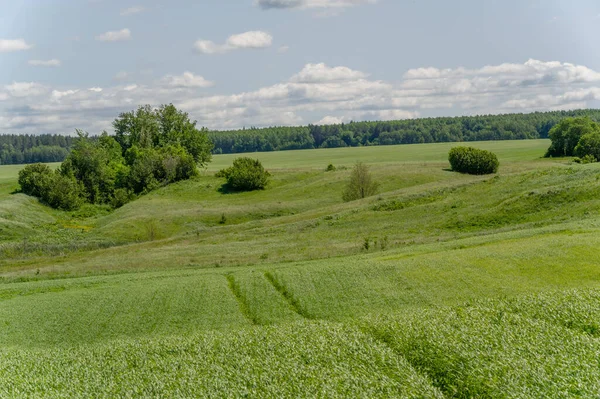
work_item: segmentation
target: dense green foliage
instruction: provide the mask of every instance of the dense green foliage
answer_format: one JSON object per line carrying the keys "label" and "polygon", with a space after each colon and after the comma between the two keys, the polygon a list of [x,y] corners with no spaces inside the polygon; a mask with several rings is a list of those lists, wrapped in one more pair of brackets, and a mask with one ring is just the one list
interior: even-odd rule
{"label": "dense green foliage", "polygon": [[[232,131],[204,131],[214,146],[213,154],[221,154],[323,148],[424,143],[547,138],[552,127],[566,117],[587,117],[600,122],[600,110],[548,111],[541,113],[432,118],[396,121],[354,122],[337,125],[312,125],[301,127],[284,127],[254,128]],[[113,124],[118,142],[125,148],[129,148],[134,141],[156,145],[176,142],[187,148],[198,162],[200,154],[205,154],[204,149],[209,144],[203,140],[195,140],[195,124],[168,106],[155,111],[147,106],[124,114]],[[59,162],[65,159],[75,138],[69,136],[51,135],[14,135],[0,137],[0,164],[15,164],[45,162]],[[176,138],[169,131],[185,132],[182,137]],[[165,119],[171,120],[164,124]]]}
{"label": "dense green foliage", "polygon": [[[27,171],[21,180],[24,185],[20,186],[24,193],[40,197],[47,204],[58,209],[77,209],[79,202],[74,198],[83,196],[89,204],[110,204],[114,207],[122,206],[136,195],[144,194],[162,186],[178,181],[185,180],[198,175],[197,167],[206,165],[211,157],[210,151],[211,147],[204,132],[196,130],[193,123],[188,120],[187,114],[177,110],[171,104],[154,110],[148,106],[139,108],[136,112],[123,113],[113,122],[118,135],[112,137],[105,132],[98,138],[90,139],[87,134],[78,130],[78,136],[68,157],[54,175],[54,181],[47,187],[46,180],[42,181],[36,177],[35,170]],[[47,190],[53,185],[60,187],[65,191]],[[34,187],[38,181],[45,187]]]}
{"label": "dense green foliage", "polygon": [[78,208],[83,202],[83,187],[74,177],[67,174],[63,174],[61,170],[53,171],[46,165],[38,163],[29,165],[19,172],[19,183],[23,193],[40,198],[45,203],[54,208],[62,210],[73,210]]}
{"label": "dense green foliage", "polygon": [[148,105],[139,108],[135,111],[121,113],[113,123],[115,138],[125,154],[132,149],[180,147],[193,157],[194,161],[201,167],[205,166],[211,159],[212,144],[208,139],[205,129],[197,130],[195,121],[191,121],[187,113],[178,110],[170,103],[155,109]]}
{"label": "dense green foliage", "polygon": [[43,134],[45,135],[0,135],[0,165],[56,162],[60,162],[65,159],[72,144],[74,138],[69,136],[55,135]]}
{"label": "dense green foliage", "polygon": [[221,170],[217,175],[219,177],[225,177],[227,180],[227,185],[229,189],[236,191],[249,191],[265,189],[268,183],[270,174],[269,172],[265,170],[262,164],[259,160],[246,157],[242,157],[234,160],[233,165],[226,169]]}
{"label": "dense green foliage", "polygon": [[[598,144],[597,134],[600,134],[600,124],[587,117],[580,117],[576,118],[566,118],[551,129],[549,136],[552,142],[545,156],[551,157],[578,156],[590,155],[600,150],[596,148],[591,148]],[[584,136],[586,137],[578,149],[579,142]]]}
{"label": "dense green foliage", "polygon": [[498,157],[492,152],[471,147],[455,147],[450,150],[449,155],[449,160],[452,170],[463,173],[478,175],[492,174],[497,172],[499,165]]}
{"label": "dense green foliage", "polygon": [[346,202],[365,198],[376,194],[379,187],[379,183],[375,182],[371,174],[367,165],[361,162],[357,162],[351,172],[350,178],[346,186],[342,195],[342,199]]}
{"label": "dense green foliage", "polygon": [[575,155],[576,155],[582,158],[591,158],[596,161],[600,160],[600,124],[598,129],[590,133],[584,134],[580,139],[574,151]]}
{"label": "dense green foliage", "polygon": [[213,131],[208,134],[214,145],[214,153],[219,154],[298,149],[346,147],[381,145],[495,140],[509,140],[547,138],[551,128],[564,118],[582,116],[600,121],[600,110],[578,110],[570,111],[539,112],[528,114],[517,114],[430,118],[394,121],[354,122],[336,125],[312,125],[301,127],[276,127],[260,129],[254,128],[232,131]]}

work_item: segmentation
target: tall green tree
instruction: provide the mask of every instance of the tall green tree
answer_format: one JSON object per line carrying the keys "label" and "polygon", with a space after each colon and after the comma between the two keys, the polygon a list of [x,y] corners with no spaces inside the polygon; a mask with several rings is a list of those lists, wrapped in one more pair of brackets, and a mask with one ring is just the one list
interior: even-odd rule
{"label": "tall green tree", "polygon": [[545,155],[554,157],[571,156],[575,155],[575,149],[581,138],[585,135],[600,131],[600,125],[589,118],[585,117],[580,117],[576,118],[567,118],[562,120],[549,131],[549,136],[552,142],[550,147]]}
{"label": "tall green tree", "polygon": [[132,147],[145,148],[163,148],[169,146],[181,146],[192,156],[199,167],[205,166],[211,159],[212,142],[208,138],[206,129],[196,129],[196,121],[191,121],[188,114],[176,108],[172,103],[155,109],[148,105],[140,107],[135,111],[121,113],[113,123],[116,141],[121,145],[124,154]]}
{"label": "tall green tree", "polygon": [[578,157],[593,156],[596,160],[596,161],[600,160],[600,131],[593,131],[595,132],[588,133],[582,136],[575,148],[575,153]]}
{"label": "tall green tree", "polygon": [[178,110],[172,105],[166,105],[153,110],[150,106],[141,107],[136,111],[121,113],[114,123],[116,136],[109,136],[105,131],[100,137],[91,137],[83,131],[77,131],[78,136],[71,151],[56,174],[49,172],[49,168],[38,165],[26,168],[20,178],[23,192],[40,197],[49,205],[59,209],[72,209],[80,205],[82,199],[91,204],[110,204],[114,207],[122,206],[138,194],[143,194],[173,182],[197,176],[199,167],[210,161],[212,144],[208,139],[206,133],[195,128],[195,122],[191,122],[187,114]]}

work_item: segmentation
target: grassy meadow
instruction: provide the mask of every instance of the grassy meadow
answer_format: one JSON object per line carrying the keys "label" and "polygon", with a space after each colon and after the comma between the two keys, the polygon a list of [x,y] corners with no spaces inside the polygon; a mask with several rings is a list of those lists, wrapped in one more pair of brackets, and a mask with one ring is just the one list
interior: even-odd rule
{"label": "grassy meadow", "polygon": [[[549,140],[471,143],[499,155],[500,173],[492,176],[467,176],[448,171],[447,154],[453,143],[309,150],[252,154],[273,174],[267,190],[248,193],[227,193],[214,172],[230,165],[237,155],[217,155],[200,177],[159,189],[117,210],[88,205],[75,212],[55,211],[16,191],[19,166],[0,166],[0,397],[309,397],[488,398],[597,397],[600,388],[599,349],[600,285],[600,164],[574,165],[567,159],[543,159]],[[355,161],[366,162],[380,185],[379,195],[344,204],[341,194]],[[338,170],[324,171],[331,162]]]}

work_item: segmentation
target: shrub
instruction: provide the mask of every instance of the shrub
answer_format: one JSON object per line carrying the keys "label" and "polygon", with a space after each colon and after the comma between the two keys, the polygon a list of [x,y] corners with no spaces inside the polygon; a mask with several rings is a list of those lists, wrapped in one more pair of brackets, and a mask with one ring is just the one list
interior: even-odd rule
{"label": "shrub", "polygon": [[600,131],[596,131],[591,133],[586,134],[581,137],[574,151],[577,156],[582,158],[587,157],[594,157],[594,162],[600,158]]}
{"label": "shrub", "polygon": [[40,198],[46,203],[53,208],[68,211],[77,210],[84,202],[82,185],[75,178],[71,177],[65,176],[58,172],[53,174],[51,181],[51,188]]}
{"label": "shrub", "polygon": [[588,154],[581,158],[580,161],[581,164],[585,164],[594,163],[598,161],[598,159],[594,156],[590,154]]}
{"label": "shrub", "polygon": [[327,167],[326,170],[326,171],[330,172],[331,171],[336,171],[336,167],[334,165],[330,163]]}
{"label": "shrub", "polygon": [[343,200],[347,202],[368,197],[376,194],[379,186],[379,184],[374,181],[369,170],[368,166],[361,162],[355,163],[355,165],[351,173],[350,179],[342,195]]}
{"label": "shrub", "polygon": [[115,209],[119,208],[123,206],[134,199],[135,199],[135,195],[132,191],[123,188],[115,189],[110,205]]}
{"label": "shrub", "polygon": [[449,155],[449,161],[453,170],[462,173],[480,175],[496,173],[499,167],[499,163],[496,155],[491,152],[470,147],[455,147],[450,150]]}
{"label": "shrub", "polygon": [[38,163],[25,166],[26,167],[19,172],[18,183],[20,184],[21,190],[24,194],[37,197],[42,197],[49,188],[53,173],[51,169],[45,164]]}
{"label": "shrub", "polygon": [[550,130],[549,135],[552,142],[546,154],[547,157],[560,157],[576,155],[576,148],[580,140],[586,135],[600,132],[600,125],[589,118],[580,117],[578,118],[565,118]]}
{"label": "shrub", "polygon": [[232,167],[220,171],[217,175],[224,176],[227,180],[227,185],[232,189],[238,191],[250,191],[264,189],[268,183],[268,180],[270,175],[263,167],[260,161],[245,157],[235,159]]}

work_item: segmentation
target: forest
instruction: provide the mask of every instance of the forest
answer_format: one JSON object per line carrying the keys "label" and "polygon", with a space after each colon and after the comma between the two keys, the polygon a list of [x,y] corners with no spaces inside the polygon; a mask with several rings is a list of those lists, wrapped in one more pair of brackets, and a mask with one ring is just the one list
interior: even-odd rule
{"label": "forest", "polygon": [[[218,154],[277,151],[303,149],[347,147],[425,143],[529,139],[548,138],[549,132],[558,122],[568,117],[586,116],[595,121],[600,121],[600,110],[582,110],[541,112],[536,113],[454,117],[424,118],[411,120],[356,122],[334,125],[312,125],[297,127],[246,128],[241,130],[223,131],[208,131],[208,136],[214,145],[212,152]],[[0,135],[0,164],[21,164],[41,162],[61,162],[66,158],[75,138],[71,136],[55,135]]]}
{"label": "forest", "polygon": [[333,125],[311,125],[300,127],[253,128],[234,131],[209,132],[209,137],[214,143],[213,154],[229,153],[258,152],[299,149],[326,148],[427,143],[473,141],[509,140],[548,138],[549,132],[558,122],[568,117],[588,117],[595,121],[600,121],[600,110],[584,110],[541,112],[526,114],[516,114],[452,117],[426,118],[408,120],[361,122]]}
{"label": "forest", "polygon": [[70,149],[74,142],[75,138],[71,136],[46,134],[38,135],[31,135],[0,135],[0,165],[17,164],[27,164],[40,162],[44,163],[49,162],[60,162],[66,159]]}

